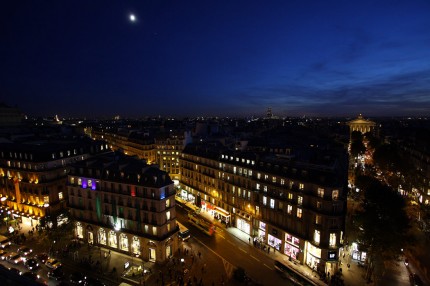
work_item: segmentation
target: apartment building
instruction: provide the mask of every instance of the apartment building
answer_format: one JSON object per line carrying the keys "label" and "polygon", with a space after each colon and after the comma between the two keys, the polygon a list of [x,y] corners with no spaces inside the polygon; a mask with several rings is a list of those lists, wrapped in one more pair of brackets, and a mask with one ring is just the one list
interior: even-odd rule
{"label": "apartment building", "polygon": [[178,246],[175,204],[175,193],[173,182],[167,173],[147,164],[143,161],[117,153],[112,153],[105,155],[97,156],[73,165],[68,180],[67,188],[69,193],[69,206],[72,217],[76,220],[75,235],[79,238],[88,243],[105,247],[133,256],[139,257],[146,261],[162,263],[176,252]]}
{"label": "apartment building", "polygon": [[215,143],[190,144],[183,150],[180,161],[181,173],[181,198],[191,201],[221,221],[238,229],[254,237],[257,243],[267,244],[288,257],[319,271],[334,273],[338,266],[338,257],[344,242],[345,216],[346,212],[347,160],[346,154],[335,155],[326,151],[309,149],[304,159],[290,151],[276,154],[259,152],[233,151]]}
{"label": "apartment building", "polygon": [[106,152],[108,147],[105,142],[82,139],[49,141],[45,140],[27,141],[23,143],[0,143],[0,198],[1,208],[9,213],[8,220],[15,220],[33,226],[41,223],[55,227],[57,223],[56,217],[65,212],[67,200],[66,182],[70,164],[86,159],[95,154]]}

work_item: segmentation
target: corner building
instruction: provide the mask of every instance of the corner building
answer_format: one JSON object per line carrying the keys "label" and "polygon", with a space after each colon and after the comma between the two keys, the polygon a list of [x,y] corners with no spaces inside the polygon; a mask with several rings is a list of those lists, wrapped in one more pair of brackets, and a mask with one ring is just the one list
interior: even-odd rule
{"label": "corner building", "polygon": [[230,150],[218,144],[191,144],[186,147],[181,156],[181,196],[197,205],[221,221],[254,237],[255,243],[269,245],[289,258],[318,271],[334,273],[338,267],[338,257],[344,242],[344,237],[346,206],[347,158],[346,153],[334,154],[323,153],[317,150],[308,150],[305,158],[299,158],[291,154],[289,149],[282,153],[240,152]]}
{"label": "corner building", "polygon": [[68,178],[69,206],[72,217],[76,220],[75,235],[86,243],[97,245],[143,259],[145,261],[161,263],[171,256],[178,248],[176,216],[175,207],[175,193],[173,183],[167,173],[140,160],[117,153],[110,154],[93,158],[74,165]]}

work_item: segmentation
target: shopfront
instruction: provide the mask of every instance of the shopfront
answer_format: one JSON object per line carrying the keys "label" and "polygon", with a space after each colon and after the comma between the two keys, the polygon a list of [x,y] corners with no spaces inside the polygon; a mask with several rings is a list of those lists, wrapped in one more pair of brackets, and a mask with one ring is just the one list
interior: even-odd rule
{"label": "shopfront", "polygon": [[106,245],[107,238],[106,237],[106,233],[104,229],[102,228],[100,228],[98,232],[98,243],[102,245]]}
{"label": "shopfront", "polygon": [[230,213],[223,209],[219,207],[215,207],[214,212],[214,218],[218,220],[227,225],[228,224],[230,223]]}
{"label": "shopfront", "polygon": [[79,239],[83,239],[83,228],[81,223],[79,222],[77,222],[76,225],[76,235]]}
{"label": "shopfront", "polygon": [[129,244],[127,235],[125,233],[121,233],[119,236],[119,240],[120,250],[127,251],[129,251]]}
{"label": "shopfront", "polygon": [[268,234],[268,237],[267,244],[279,251],[281,247],[282,243],[282,241],[276,237],[270,234]]}
{"label": "shopfront", "polygon": [[117,240],[117,236],[115,232],[116,231],[111,230],[109,231],[108,240],[108,245],[113,248],[117,248],[118,246]]}
{"label": "shopfront", "polygon": [[284,254],[294,260],[298,260],[298,258],[300,251],[300,240],[297,238],[290,234],[286,233],[285,236]]}
{"label": "shopfront", "polygon": [[367,252],[363,251],[360,251],[357,243],[352,243],[351,249],[351,253],[352,259],[357,260],[363,262],[365,262],[367,257]]}
{"label": "shopfront", "polygon": [[243,232],[249,235],[251,235],[251,227],[250,216],[243,212],[239,211],[236,214],[236,227]]}
{"label": "shopfront", "polygon": [[318,270],[318,267],[321,260],[321,249],[317,247],[312,245],[310,242],[306,242],[306,265],[312,269],[316,271]]}
{"label": "shopfront", "polygon": [[266,223],[265,223],[261,221],[259,222],[258,235],[258,241],[262,242],[265,241],[266,231]]}
{"label": "shopfront", "polygon": [[138,237],[134,236],[132,240],[132,246],[131,244],[132,249],[132,253],[135,255],[141,255],[140,246],[140,241]]}

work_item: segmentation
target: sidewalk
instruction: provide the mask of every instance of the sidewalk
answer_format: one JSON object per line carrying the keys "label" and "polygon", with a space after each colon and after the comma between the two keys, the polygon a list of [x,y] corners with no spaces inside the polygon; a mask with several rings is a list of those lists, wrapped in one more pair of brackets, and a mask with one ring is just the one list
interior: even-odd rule
{"label": "sidewalk", "polygon": [[[345,258],[341,258],[342,264],[342,276],[345,286],[351,286],[374,285],[372,284],[367,284],[364,278],[365,272],[365,268],[358,266],[357,262],[354,261],[346,261],[347,255]],[[268,254],[262,251],[262,253],[275,260],[279,260],[284,262],[292,268],[305,275],[312,280],[315,284],[323,286],[327,284],[321,280],[314,274],[310,268],[304,265],[294,263],[290,261],[287,256],[282,254],[278,251],[272,252]],[[246,234],[233,226],[228,228],[223,228],[237,238],[240,239],[246,243],[249,243],[250,236]],[[350,268],[347,268],[345,264],[350,263]]]}

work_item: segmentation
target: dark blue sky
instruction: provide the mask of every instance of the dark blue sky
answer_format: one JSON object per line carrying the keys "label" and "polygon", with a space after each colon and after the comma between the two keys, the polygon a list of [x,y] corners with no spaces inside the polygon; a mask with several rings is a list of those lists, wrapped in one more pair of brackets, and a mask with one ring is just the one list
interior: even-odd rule
{"label": "dark blue sky", "polygon": [[[63,1],[0,1],[0,101],[17,106],[28,115],[93,116],[109,116],[117,114],[128,117],[163,115],[182,116],[231,116],[262,115],[269,106],[278,116],[354,116],[361,112],[366,116],[409,115],[429,115],[430,105],[430,0],[393,1],[233,1],[161,1]],[[138,19],[134,23],[129,20],[129,13],[134,13]]]}

